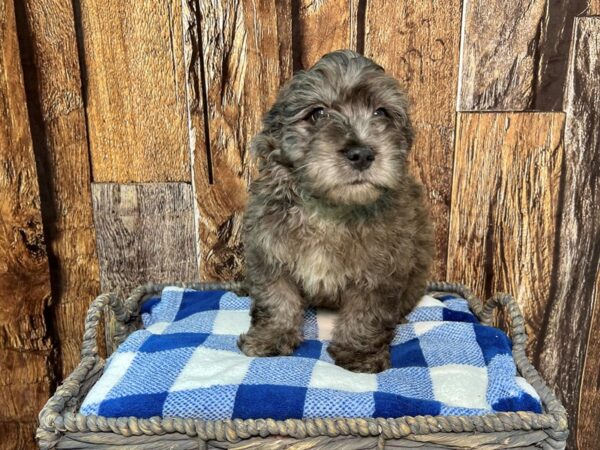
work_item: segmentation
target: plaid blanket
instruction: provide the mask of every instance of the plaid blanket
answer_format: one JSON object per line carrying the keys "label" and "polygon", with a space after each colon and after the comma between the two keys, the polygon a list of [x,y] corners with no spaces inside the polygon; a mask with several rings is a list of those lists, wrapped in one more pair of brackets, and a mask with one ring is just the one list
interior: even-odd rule
{"label": "plaid blanket", "polygon": [[391,347],[392,368],[378,374],[353,373],[335,365],[326,350],[333,326],[334,313],[311,310],[306,311],[304,329],[305,341],[292,356],[255,358],[242,355],[236,344],[237,336],[248,329],[250,300],[225,291],[200,292],[169,286],[162,293],[162,297],[147,300],[142,307],[142,318],[145,328],[132,333],[107,362],[103,375],[87,395],[80,409],[81,414],[112,417],[133,416],[144,418],[155,416],[174,416],[213,420],[220,419],[334,417],[398,417],[408,415],[480,415],[492,412],[521,410],[541,412],[539,397],[525,380],[516,376],[509,338],[498,329],[480,324],[470,311],[465,300],[446,293],[434,293],[424,296],[408,318],[408,322],[398,326]]}

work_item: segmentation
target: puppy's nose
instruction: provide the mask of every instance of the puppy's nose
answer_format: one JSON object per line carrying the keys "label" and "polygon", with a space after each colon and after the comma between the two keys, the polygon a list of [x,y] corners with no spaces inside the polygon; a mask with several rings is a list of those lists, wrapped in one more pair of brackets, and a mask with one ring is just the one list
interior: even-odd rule
{"label": "puppy's nose", "polygon": [[344,155],[349,161],[351,165],[354,169],[362,171],[368,169],[371,165],[375,158],[375,156],[371,148],[366,146],[353,146],[344,151]]}

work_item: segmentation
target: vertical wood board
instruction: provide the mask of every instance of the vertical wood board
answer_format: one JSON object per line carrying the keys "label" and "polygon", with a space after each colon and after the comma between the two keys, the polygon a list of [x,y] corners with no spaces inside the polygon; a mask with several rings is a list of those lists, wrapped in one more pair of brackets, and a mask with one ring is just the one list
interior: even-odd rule
{"label": "vertical wood board", "polygon": [[569,47],[571,42],[574,18],[586,10],[587,0],[547,0],[545,12],[540,25],[536,53],[534,61],[535,77],[534,81],[535,91],[531,109],[546,111],[562,111],[564,90],[566,82],[567,66],[569,58]]}
{"label": "vertical wood board", "polygon": [[33,0],[20,3],[23,49],[23,58],[26,63],[25,78],[35,153],[38,167],[44,227],[49,256],[53,303],[50,316],[55,331],[59,363],[58,370],[62,379],[72,371],[80,359],[80,348],[85,315],[90,302],[98,293],[99,286],[91,203],[90,172],[86,127],[75,26],[74,12],[70,0],[50,0],[41,4]]}
{"label": "vertical wood board", "polygon": [[487,110],[511,110],[518,111],[527,109],[532,105],[535,91],[535,58],[540,26],[545,12],[546,0],[513,0],[509,2],[482,0],[465,0],[463,10],[462,46],[460,68],[460,88],[457,108],[464,111]]}
{"label": "vertical wood board", "polygon": [[109,0],[83,0],[80,5],[81,20],[87,92],[87,107],[90,147],[95,182],[116,182],[191,181],[182,41],[181,1],[162,0],[157,2]]}
{"label": "vertical wood board", "polygon": [[582,449],[592,448],[600,440],[600,432],[598,428],[600,397],[600,348],[597,344],[600,340],[600,276],[597,276],[593,297],[593,311],[586,346],[583,372],[579,392],[579,396],[577,434],[576,444],[578,449]]}
{"label": "vertical wood board", "polygon": [[576,19],[571,50],[565,100],[566,121],[565,128],[565,162],[562,176],[564,180],[560,216],[556,262],[547,309],[544,317],[545,339],[539,343],[537,364],[548,383],[560,391],[563,402],[569,413],[573,431],[570,437],[570,445],[580,444],[580,448],[593,448],[597,442],[598,432],[586,434],[579,429],[580,420],[585,420],[578,414],[592,414],[591,420],[595,420],[597,429],[598,406],[587,403],[594,399],[581,391],[583,371],[587,380],[598,380],[600,369],[592,365],[594,358],[585,360],[596,293],[595,288],[600,272],[600,152],[600,62],[600,17]]}
{"label": "vertical wood board", "polygon": [[134,287],[150,282],[191,281],[197,279],[198,269],[196,255],[192,188],[190,184],[182,183],[118,184],[104,184],[92,183],[92,189],[95,221],[97,233],[97,244],[100,267],[102,291],[129,294]]}
{"label": "vertical wood board", "polygon": [[[292,62],[289,52],[291,43],[291,24],[289,3],[270,0],[255,1],[251,0],[219,2],[201,0],[198,5],[201,31],[200,38],[202,45],[202,80],[204,84],[207,104],[205,130],[209,131],[204,141],[194,139],[194,183],[199,222],[201,279],[216,280],[240,278],[243,270],[243,258],[240,240],[242,213],[247,199],[247,187],[255,169],[249,153],[251,139],[260,129],[261,118],[275,99],[280,86],[291,76]],[[189,98],[192,133],[197,134],[200,121],[192,106],[200,103],[200,99]]]}
{"label": "vertical wood board", "polygon": [[0,6],[0,193],[0,308],[0,401],[3,407],[0,412],[0,431],[4,442],[12,446],[33,447],[35,443],[32,430],[39,410],[50,394],[54,381],[54,374],[51,368],[53,357],[50,323],[46,322],[45,315],[51,300],[49,268],[43,234],[39,192],[20,61],[14,6],[12,0],[1,0]]}
{"label": "vertical wood board", "polygon": [[461,113],[457,125],[457,139],[454,169],[448,260],[448,278],[468,285],[479,295],[486,298],[497,292],[508,292],[515,296],[523,312],[529,337],[528,355],[534,354],[546,331],[543,326],[551,280],[560,184],[560,175],[563,152],[562,135],[565,117],[560,113]]}
{"label": "vertical wood board", "polygon": [[446,272],[447,239],[450,202],[452,159],[454,140],[455,109],[460,31],[460,0],[453,0],[444,4],[432,1],[387,2],[382,0],[369,0],[367,4],[365,23],[365,55],[379,63],[407,89],[411,104],[411,115],[416,135],[411,157],[412,171],[425,186],[436,227],[436,239],[437,253],[432,278],[445,279]]}
{"label": "vertical wood board", "polygon": [[354,0],[300,0],[295,3],[298,9],[293,11],[293,38],[294,70],[308,69],[320,59],[326,53],[340,49],[356,49],[359,37],[356,31],[358,27],[358,1]]}
{"label": "vertical wood board", "polygon": [[14,450],[33,449],[37,448],[37,444],[34,438],[37,425],[37,419],[36,421],[29,423],[0,422],[0,434],[5,440],[2,445],[2,450]]}
{"label": "vertical wood board", "polygon": [[531,109],[547,111],[561,111],[566,75],[569,49],[572,33],[574,18],[586,10],[587,0],[554,1],[540,0],[521,0],[510,2],[494,2],[479,0],[466,0],[464,4],[462,67],[461,85],[458,104],[460,110],[468,111],[487,110],[508,110],[518,111]]}

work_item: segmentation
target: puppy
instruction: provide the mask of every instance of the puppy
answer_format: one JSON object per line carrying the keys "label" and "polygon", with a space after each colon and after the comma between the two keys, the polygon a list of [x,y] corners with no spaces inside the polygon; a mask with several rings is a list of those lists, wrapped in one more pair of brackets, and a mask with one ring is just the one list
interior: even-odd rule
{"label": "puppy", "polygon": [[259,175],[252,184],[244,222],[244,244],[247,268],[247,287],[253,299],[251,327],[239,340],[239,348],[248,356],[290,355],[301,342],[304,309],[308,306],[333,308],[339,312],[329,352],[337,364],[349,370],[375,373],[390,367],[389,347],[396,325],[423,295],[433,252],[432,228],[423,200],[422,188],[407,171],[407,157],[414,137],[407,111],[407,99],[397,82],[373,61],[349,50],[341,50],[327,54],[310,69],[296,74],[282,89],[274,105],[264,118],[262,131],[253,140],[253,149],[259,160]]}

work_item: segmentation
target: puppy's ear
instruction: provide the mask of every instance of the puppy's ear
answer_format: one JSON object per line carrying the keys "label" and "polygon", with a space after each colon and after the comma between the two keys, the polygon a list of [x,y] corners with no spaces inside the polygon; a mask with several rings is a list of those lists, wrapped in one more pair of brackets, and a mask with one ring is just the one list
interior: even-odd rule
{"label": "puppy's ear", "polygon": [[276,102],[263,118],[263,127],[260,133],[253,138],[251,145],[251,150],[261,163],[268,161],[278,161],[281,152],[279,143],[282,127],[281,113],[282,115],[282,107],[280,102]]}
{"label": "puppy's ear", "polygon": [[402,91],[398,91],[392,98],[391,107],[388,112],[396,128],[402,132],[407,142],[407,150],[411,149],[414,137],[414,133],[408,110],[408,101],[406,96]]}
{"label": "puppy's ear", "polygon": [[278,152],[278,145],[277,141],[273,135],[269,133],[265,128],[263,131],[256,135],[252,141],[251,146],[251,150],[258,158],[263,160],[272,159],[273,155],[273,152]]}
{"label": "puppy's ear", "polygon": [[282,123],[283,107],[281,103],[278,99],[268,112],[264,115],[263,120],[263,132],[273,135],[278,135],[280,130],[282,129]]}
{"label": "puppy's ear", "polygon": [[407,142],[407,151],[411,150],[414,138],[414,132],[413,128],[412,123],[406,109],[405,109],[393,119],[395,124],[397,128],[401,130]]}

